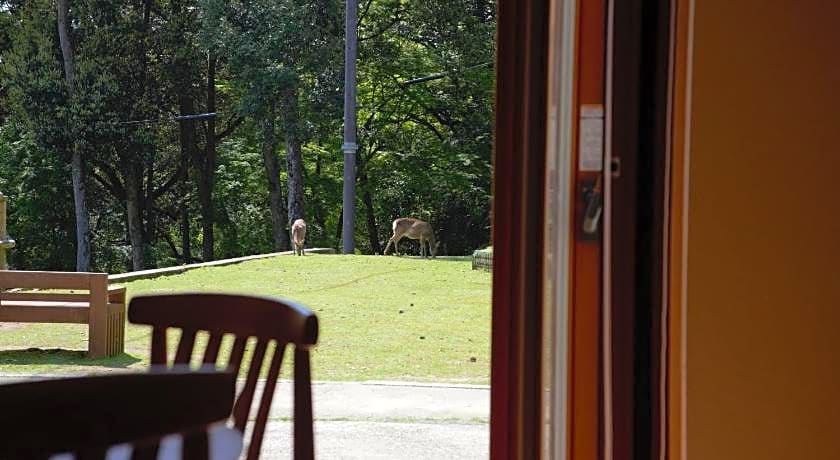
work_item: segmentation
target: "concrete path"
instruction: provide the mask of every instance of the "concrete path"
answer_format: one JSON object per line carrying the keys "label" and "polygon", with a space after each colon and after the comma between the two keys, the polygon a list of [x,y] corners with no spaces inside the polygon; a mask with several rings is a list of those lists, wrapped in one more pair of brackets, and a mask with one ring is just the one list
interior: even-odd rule
{"label": "concrete path", "polygon": [[[362,422],[357,421],[335,422],[315,421],[316,459],[348,459],[414,460],[487,459],[489,455],[489,430],[488,425],[437,423]],[[262,458],[273,459],[291,459],[291,422],[273,422],[268,425],[265,442],[262,452]]]}
{"label": "concrete path", "polygon": [[[411,384],[391,382],[320,382],[313,385],[313,404],[315,420],[316,458],[325,459],[487,459],[489,454],[489,388],[484,386]],[[292,401],[292,387],[290,382],[281,382],[275,395],[276,399],[272,407],[264,451],[268,458],[290,458]]]}
{"label": "concrete path", "polygon": [[[398,382],[315,382],[313,386],[313,402],[315,421],[316,459],[390,459],[409,460],[432,459],[487,459],[489,454],[489,388],[485,386],[430,384]],[[279,384],[275,394],[263,448],[263,458],[291,458],[292,382],[283,381]],[[17,380],[42,378],[46,376],[0,375],[0,384]],[[262,388],[258,387],[255,402],[262,393]]]}

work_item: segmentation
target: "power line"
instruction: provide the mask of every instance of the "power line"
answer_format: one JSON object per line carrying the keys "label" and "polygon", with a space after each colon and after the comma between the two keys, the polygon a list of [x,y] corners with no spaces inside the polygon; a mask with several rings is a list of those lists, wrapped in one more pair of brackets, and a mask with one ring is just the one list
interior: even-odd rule
{"label": "power line", "polygon": [[441,72],[404,81],[400,83],[403,86],[407,86],[411,85],[425,82],[444,78],[449,75],[459,73],[464,73],[470,70],[481,67],[488,66],[492,65],[492,62],[486,62],[471,66],[459,71],[455,71]]}
{"label": "power line", "polygon": [[165,122],[179,121],[202,120],[204,119],[215,118],[219,112],[209,112],[211,113],[206,113],[187,115],[182,115],[163,118],[152,119],[136,120],[117,122],[116,124],[120,125],[149,124]]}

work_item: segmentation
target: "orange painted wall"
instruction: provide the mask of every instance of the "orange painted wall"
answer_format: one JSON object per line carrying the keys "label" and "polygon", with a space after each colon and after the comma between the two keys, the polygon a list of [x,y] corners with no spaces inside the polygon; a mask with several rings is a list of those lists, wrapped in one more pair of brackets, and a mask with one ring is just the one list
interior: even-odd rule
{"label": "orange painted wall", "polygon": [[689,459],[840,459],[840,0],[695,0],[689,171],[687,287],[687,450]]}

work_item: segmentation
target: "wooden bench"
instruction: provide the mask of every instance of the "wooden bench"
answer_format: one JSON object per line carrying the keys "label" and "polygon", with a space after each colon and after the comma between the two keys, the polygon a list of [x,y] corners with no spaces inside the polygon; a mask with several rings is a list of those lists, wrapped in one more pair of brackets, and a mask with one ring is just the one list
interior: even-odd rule
{"label": "wooden bench", "polygon": [[[124,351],[125,307],[125,288],[109,288],[107,273],[48,272],[34,271],[10,271],[0,270],[0,322],[61,323],[89,324],[88,356],[95,358],[118,355]],[[49,292],[42,289],[70,291],[72,292]],[[41,289],[37,291],[19,291],[19,289]],[[83,293],[73,292],[76,290],[88,291]]]}

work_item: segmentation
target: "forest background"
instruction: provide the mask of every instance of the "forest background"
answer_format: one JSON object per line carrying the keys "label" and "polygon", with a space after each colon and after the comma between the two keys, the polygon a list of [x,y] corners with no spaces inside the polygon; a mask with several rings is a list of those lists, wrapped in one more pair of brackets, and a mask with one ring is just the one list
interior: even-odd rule
{"label": "forest background", "polygon": [[[302,216],[309,225],[307,246],[340,248],[343,156],[344,1],[327,0],[0,0],[0,190],[9,198],[8,233],[18,242],[9,259],[13,268],[123,272],[289,249],[289,223]],[[396,217],[413,216],[431,222],[445,255],[463,255],[489,244],[494,70],[495,3],[482,0],[359,0],[357,206],[356,239],[359,253],[381,253]],[[215,117],[177,119],[201,113],[217,113]]]}

